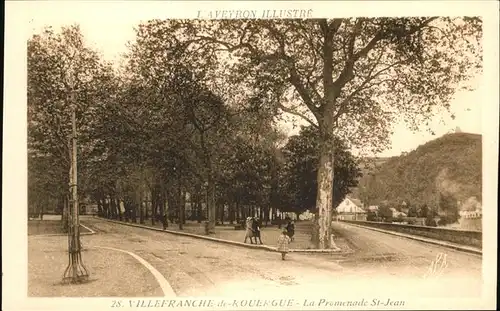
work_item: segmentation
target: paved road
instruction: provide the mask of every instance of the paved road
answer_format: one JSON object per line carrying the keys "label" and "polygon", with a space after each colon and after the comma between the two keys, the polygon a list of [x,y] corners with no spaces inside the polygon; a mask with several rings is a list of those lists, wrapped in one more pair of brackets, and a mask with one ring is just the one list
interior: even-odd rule
{"label": "paved road", "polygon": [[380,265],[385,265],[391,267],[397,266],[401,268],[414,269],[423,273],[427,272],[431,262],[435,260],[438,254],[446,254],[446,259],[447,267],[444,271],[446,275],[462,276],[467,275],[480,277],[482,261],[481,256],[422,242],[380,232],[343,223],[333,222],[333,229],[341,235],[347,238],[352,246],[356,251],[356,255],[350,260],[345,261],[342,265],[346,266],[351,263],[357,265],[365,261],[370,265],[379,260]]}
{"label": "paved road", "polygon": [[[464,297],[464,295],[477,295],[480,289],[481,275],[481,257],[369,230],[336,223],[335,229],[350,240],[356,253],[350,257],[342,259],[338,256],[326,255],[290,254],[288,260],[282,261],[278,253],[250,249],[110,223],[102,219],[83,219],[83,223],[98,233],[94,235],[81,237],[88,252],[101,247],[111,247],[132,252],[145,260],[164,276],[178,296],[221,295],[238,296],[269,295],[277,296],[281,292],[287,295],[300,295],[306,293],[325,294],[338,293],[366,293],[373,296],[385,294],[412,295],[417,291],[420,296],[441,296]],[[434,275],[430,277],[424,276],[432,262],[439,253],[446,253],[448,266],[440,277]],[[88,263],[89,267],[92,273],[92,264]],[[454,291],[448,290],[452,284]],[[125,270],[122,277],[126,277]]]}

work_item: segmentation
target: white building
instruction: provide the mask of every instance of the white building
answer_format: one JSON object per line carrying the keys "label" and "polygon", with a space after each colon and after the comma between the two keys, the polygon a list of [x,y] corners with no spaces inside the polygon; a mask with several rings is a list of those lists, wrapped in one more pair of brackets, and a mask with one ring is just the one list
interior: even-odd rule
{"label": "white building", "polygon": [[471,219],[482,218],[482,211],[480,210],[476,210],[474,211],[459,211],[459,215],[463,218],[467,219]]}
{"label": "white building", "polygon": [[367,216],[367,212],[363,209],[363,205],[360,200],[355,199],[353,198],[347,197],[336,207],[337,215],[338,220],[359,220],[366,221]]}
{"label": "white building", "polygon": [[390,208],[390,209],[392,212],[392,216],[393,218],[402,217],[407,217],[407,214],[406,213],[397,211],[395,208]]}

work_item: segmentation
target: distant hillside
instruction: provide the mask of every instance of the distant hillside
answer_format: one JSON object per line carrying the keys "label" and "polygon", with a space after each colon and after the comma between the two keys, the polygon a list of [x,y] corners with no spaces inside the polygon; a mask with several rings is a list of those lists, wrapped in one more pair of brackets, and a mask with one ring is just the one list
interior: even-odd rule
{"label": "distant hillside", "polygon": [[[362,175],[359,182],[362,182],[366,176],[371,176],[375,172],[386,162],[393,157],[365,157],[359,159],[358,166],[361,171]],[[357,187],[351,189],[351,193],[350,196],[357,199],[361,199],[360,189]]]}
{"label": "distant hillside", "polygon": [[370,173],[372,173],[386,162],[391,159],[393,158],[391,157],[366,157],[361,159],[360,160],[358,166],[361,170],[364,176]]}
{"label": "distant hillside", "polygon": [[361,179],[358,189],[354,190],[354,195],[360,197],[367,205],[376,205],[383,201],[387,201],[393,204],[399,204],[404,201],[414,205],[420,205],[439,206],[439,201],[443,196],[450,197],[462,204],[473,196],[481,203],[482,184],[482,148],[481,135],[464,133],[451,133],[420,146],[415,150],[405,155],[379,160],[377,167],[363,170],[365,174]]}

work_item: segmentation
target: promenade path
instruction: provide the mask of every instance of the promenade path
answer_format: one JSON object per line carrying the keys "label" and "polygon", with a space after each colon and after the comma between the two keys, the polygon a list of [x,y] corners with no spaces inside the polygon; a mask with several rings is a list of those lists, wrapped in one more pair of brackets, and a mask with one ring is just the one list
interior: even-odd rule
{"label": "promenade path", "polygon": [[[100,292],[79,292],[80,296],[160,296],[167,295],[162,288],[162,281],[143,264],[130,254],[138,256],[157,271],[177,296],[197,296],[204,295],[217,296],[280,295],[303,295],[304,293],[346,295],[350,293],[365,293],[367,297],[395,295],[401,297],[418,293],[418,297],[447,297],[451,298],[476,297],[481,293],[481,256],[475,255],[340,223],[334,225],[334,229],[348,239],[355,252],[347,257],[330,254],[314,254],[292,253],[283,262],[278,253],[263,250],[251,249],[108,222],[103,219],[82,217],[82,223],[97,233],[81,237],[84,245],[83,259],[93,278],[105,280],[109,288],[102,288]],[[43,290],[42,282],[58,282],[43,273],[43,262],[49,258],[53,270],[63,272],[67,259],[63,252],[67,242],[66,237],[29,237],[29,293],[34,296],[49,296],[49,290]],[[429,268],[438,256],[446,256],[446,266],[432,275],[428,275]]]}

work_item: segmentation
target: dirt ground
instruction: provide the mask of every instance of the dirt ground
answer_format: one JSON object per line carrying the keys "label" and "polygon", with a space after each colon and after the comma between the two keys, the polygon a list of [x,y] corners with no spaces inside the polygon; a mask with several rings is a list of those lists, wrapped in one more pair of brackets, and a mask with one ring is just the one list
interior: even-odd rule
{"label": "dirt ground", "polygon": [[[295,223],[296,226],[294,238],[290,246],[291,249],[313,249],[315,248],[311,241],[311,223],[299,221]],[[212,237],[239,242],[244,242],[245,234],[245,230],[235,230],[234,225],[226,224],[222,225],[216,226],[215,233]],[[263,244],[272,246],[276,245],[279,236],[281,232],[277,225],[270,225],[261,227],[261,237]],[[185,232],[194,234],[205,235],[203,223],[202,224],[188,220],[181,231],[178,224],[169,224],[168,230]],[[340,232],[334,232],[336,245],[344,252],[350,252],[351,248],[349,244]],[[162,224],[157,222],[153,226],[149,220],[142,225],[158,228],[162,228]],[[248,239],[246,243],[251,243]]]}
{"label": "dirt ground", "polygon": [[[35,235],[50,235],[59,234],[64,235],[68,232],[63,231],[60,220],[29,220],[28,223],[28,236]],[[80,228],[80,233],[87,233],[91,231],[82,226]]]}
{"label": "dirt ground", "polygon": [[85,240],[81,238],[84,249],[82,253],[83,263],[90,274],[89,283],[72,285],[62,285],[62,279],[69,262],[67,237],[61,236],[29,236],[28,241],[28,296],[43,297],[88,297],[139,296],[159,296],[163,294],[158,284],[153,276],[143,265],[127,254],[100,249],[87,249]]}
{"label": "dirt ground", "polygon": [[[335,293],[339,297],[354,289],[360,293],[366,293],[367,298],[386,297],[390,292],[397,296],[418,293],[418,297],[444,297],[452,299],[481,295],[481,258],[470,254],[352,226],[336,226],[336,230],[349,239],[355,251],[346,258],[332,254],[312,254],[290,253],[284,262],[279,254],[265,250],[252,249],[112,223],[96,218],[83,220],[84,224],[94,230],[97,234],[81,236],[85,251],[81,254],[93,282],[76,286],[63,286],[59,285],[68,262],[67,239],[63,236],[28,236],[28,288],[30,296],[45,297],[107,297],[112,296],[127,297],[162,296],[159,283],[148,270],[129,254],[101,248],[110,247],[131,252],[141,257],[156,269],[170,284],[177,296],[225,296],[242,295],[246,297],[262,296],[267,294],[300,295],[304,293]],[[426,275],[437,256],[447,254],[447,265],[431,275]],[[276,229],[263,236],[266,242],[272,240],[270,233]]]}

